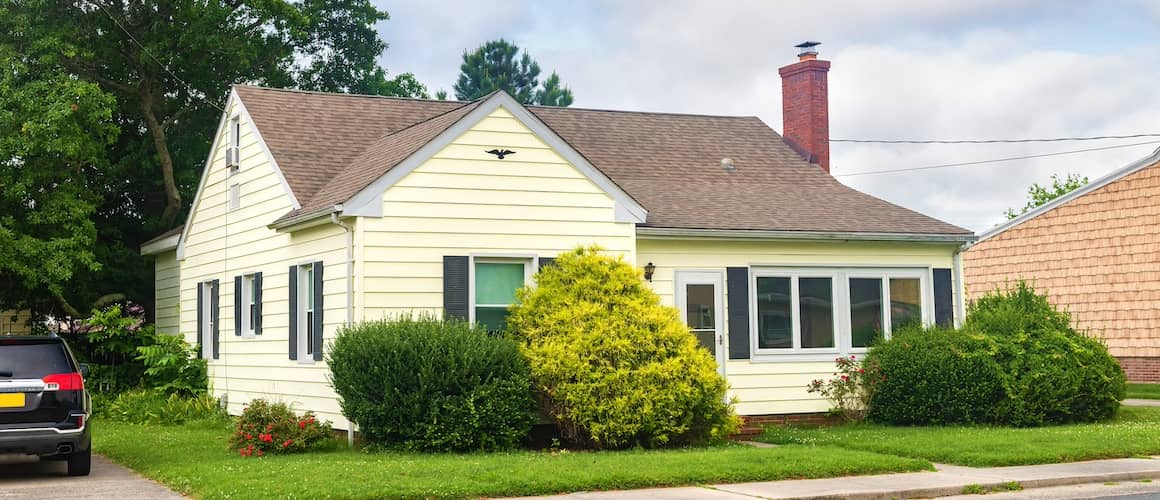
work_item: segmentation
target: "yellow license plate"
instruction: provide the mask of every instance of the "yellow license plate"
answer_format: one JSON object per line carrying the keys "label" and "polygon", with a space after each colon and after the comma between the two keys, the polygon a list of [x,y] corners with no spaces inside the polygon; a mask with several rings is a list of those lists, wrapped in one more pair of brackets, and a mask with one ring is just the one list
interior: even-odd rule
{"label": "yellow license plate", "polygon": [[25,393],[0,393],[0,408],[8,408],[21,407],[25,406]]}

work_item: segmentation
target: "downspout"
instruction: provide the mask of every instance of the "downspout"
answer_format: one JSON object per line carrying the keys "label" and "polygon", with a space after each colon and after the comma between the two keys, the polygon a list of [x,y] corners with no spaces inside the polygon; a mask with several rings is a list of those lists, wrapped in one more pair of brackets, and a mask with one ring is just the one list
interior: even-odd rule
{"label": "downspout", "polygon": [[[340,219],[339,214],[342,206],[338,206],[336,212],[330,214],[331,222],[344,229],[346,236],[346,272],[345,276],[346,286],[346,326],[352,326],[354,321],[353,296],[354,292],[353,278],[354,256],[354,234],[351,227]],[[354,441],[354,424],[347,417],[347,434],[348,446],[353,447]]]}
{"label": "downspout", "polygon": [[953,278],[955,285],[954,316],[954,327],[957,328],[961,327],[965,316],[965,298],[966,288],[964,280],[962,257],[961,253],[970,247],[967,243],[957,248],[953,256]]}

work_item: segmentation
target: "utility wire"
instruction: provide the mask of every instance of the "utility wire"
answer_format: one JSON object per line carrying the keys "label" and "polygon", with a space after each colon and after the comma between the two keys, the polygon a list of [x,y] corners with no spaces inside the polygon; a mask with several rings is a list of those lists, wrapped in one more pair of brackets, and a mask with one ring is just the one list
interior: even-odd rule
{"label": "utility wire", "polygon": [[1152,137],[1160,137],[1160,133],[1144,133],[1140,134],[1075,137],[1039,138],[1007,139],[981,140],[883,140],[861,139],[830,139],[830,142],[851,143],[901,144],[979,144],[1012,143],[1059,142],[1104,140],[1109,139],[1122,139]]}
{"label": "utility wire", "polygon": [[1137,146],[1160,143],[1160,139],[1154,141],[1142,142],[1130,144],[1075,150],[1011,157],[965,162],[886,170],[856,172],[840,174],[834,174],[834,177],[847,177],[926,170],[993,163],[1073,154],[1130,147]]}
{"label": "utility wire", "polygon": [[196,89],[178,76],[156,57],[141,43],[102,5],[96,1],[88,2],[96,6],[119,28],[128,36],[130,40],[134,43],[151,59],[165,70],[169,74],[185,86],[192,94],[197,95],[199,94],[205,97],[205,101],[217,110],[224,112],[224,109],[208,99],[208,95]]}

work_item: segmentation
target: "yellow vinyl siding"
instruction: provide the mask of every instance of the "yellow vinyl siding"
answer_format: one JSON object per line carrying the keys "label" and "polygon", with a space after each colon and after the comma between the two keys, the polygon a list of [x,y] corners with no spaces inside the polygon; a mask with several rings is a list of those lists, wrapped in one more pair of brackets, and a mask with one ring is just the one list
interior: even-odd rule
{"label": "yellow vinyl siding", "polygon": [[[193,208],[184,242],[184,259],[180,263],[180,331],[190,342],[197,342],[197,283],[219,279],[219,359],[209,361],[210,382],[215,396],[227,398],[230,413],[239,413],[246,402],[257,397],[292,403],[297,411],[311,410],[343,429],[346,425],[327,379],[326,363],[301,364],[289,359],[288,331],[289,309],[287,274],[291,265],[324,261],[324,340],[332,339],[337,326],[346,322],[346,236],[343,229],[331,224],[289,233],[279,233],[266,226],[294,207],[271,161],[242,114],[239,170],[231,176],[225,165],[225,152],[229,144],[229,120],[221,132],[198,203]],[[234,276],[263,272],[263,333],[251,339],[234,335]],[[228,189],[236,183],[240,186],[240,207],[228,209]],[[231,101],[229,117],[241,111],[236,101]]]}
{"label": "yellow vinyl siding", "polygon": [[[527,255],[552,256],[580,245],[596,244],[631,261],[635,248],[635,224],[615,222],[613,199],[503,108],[497,109],[383,193],[383,218],[360,218],[358,260],[358,318],[375,319],[404,312],[441,312],[443,304],[442,258],[451,255]],[[483,151],[497,148],[517,151],[501,160]]]}
{"label": "yellow vinyl siding", "polygon": [[[708,239],[642,239],[637,240],[637,263],[640,267],[651,261],[656,267],[651,285],[662,297],[663,303],[674,305],[675,270],[723,270],[727,267],[762,266],[801,266],[820,265],[843,266],[912,266],[952,268],[954,246],[910,243],[848,242],[787,242]],[[793,361],[766,362],[743,360],[728,360],[725,371],[731,387],[730,394],[738,399],[737,410],[741,415],[751,415],[820,412],[828,410],[829,406],[822,398],[806,393],[806,386],[812,379],[832,377],[834,364],[829,361]],[[725,306],[725,340],[728,344],[728,310]],[[724,300],[728,301],[726,285]]]}
{"label": "yellow vinyl siding", "polygon": [[26,310],[8,310],[6,311],[0,311],[0,335],[23,335],[32,333],[29,323],[31,316],[30,311]]}
{"label": "yellow vinyl siding", "polygon": [[155,273],[155,298],[154,309],[156,332],[166,334],[180,334],[180,307],[179,303],[180,271],[175,250],[170,250],[156,255],[154,259]]}

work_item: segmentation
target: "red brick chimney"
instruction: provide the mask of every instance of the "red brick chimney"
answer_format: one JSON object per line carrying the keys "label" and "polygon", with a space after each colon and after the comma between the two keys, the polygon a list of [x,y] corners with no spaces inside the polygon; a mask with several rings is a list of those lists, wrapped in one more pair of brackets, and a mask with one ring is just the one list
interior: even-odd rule
{"label": "red brick chimney", "polygon": [[783,135],[807,160],[820,166],[824,171],[829,172],[828,82],[827,77],[831,62],[817,59],[816,47],[820,42],[808,41],[795,46],[800,49],[798,62],[779,68],[782,81],[783,119]]}

